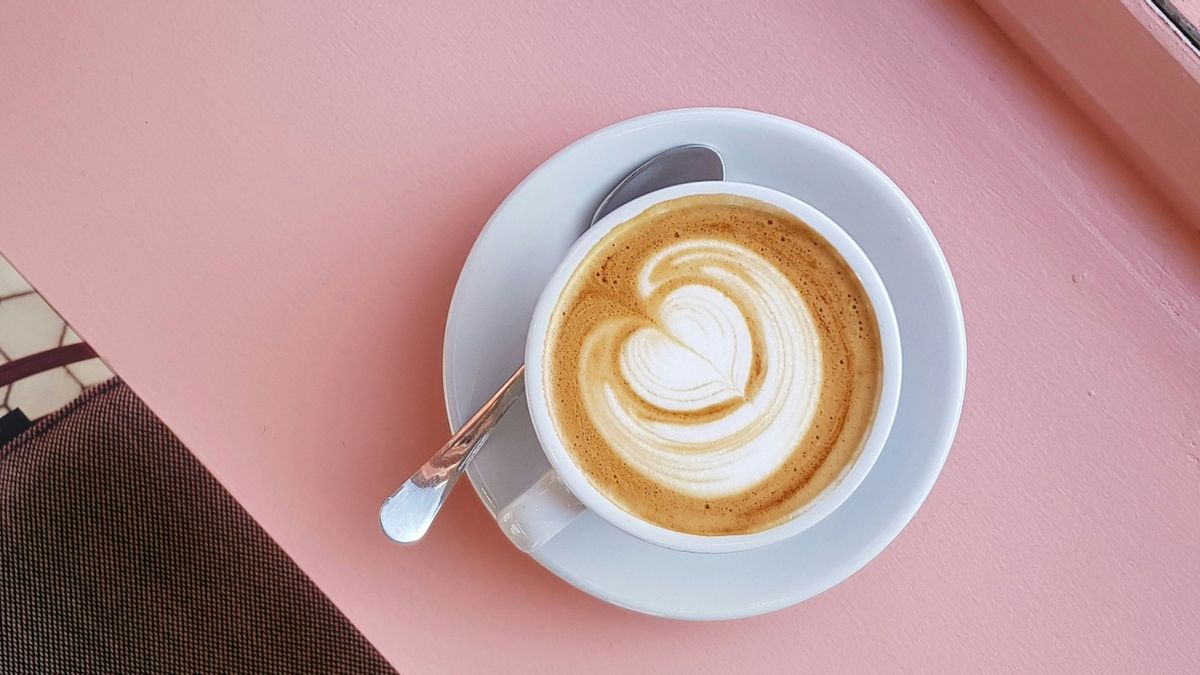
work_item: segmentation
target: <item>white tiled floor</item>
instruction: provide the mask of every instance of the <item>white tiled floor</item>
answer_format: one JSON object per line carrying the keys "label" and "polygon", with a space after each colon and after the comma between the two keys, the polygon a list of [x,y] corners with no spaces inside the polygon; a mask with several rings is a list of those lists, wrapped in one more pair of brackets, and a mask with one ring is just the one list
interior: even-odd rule
{"label": "white tiled floor", "polygon": [[[0,364],[62,346],[81,342],[80,338],[30,286],[4,258],[0,256]],[[97,358],[49,370],[20,380],[7,387],[0,387],[0,416],[18,407],[32,420],[58,409],[80,394],[83,388],[112,378],[112,372]]]}
{"label": "white tiled floor", "polygon": [[33,290],[30,286],[10,264],[0,255],[0,297],[6,297]]}
{"label": "white tiled floor", "polygon": [[0,349],[8,359],[15,359],[34,354],[59,345],[65,329],[65,323],[40,295],[32,291],[28,291],[21,295],[0,300]]}

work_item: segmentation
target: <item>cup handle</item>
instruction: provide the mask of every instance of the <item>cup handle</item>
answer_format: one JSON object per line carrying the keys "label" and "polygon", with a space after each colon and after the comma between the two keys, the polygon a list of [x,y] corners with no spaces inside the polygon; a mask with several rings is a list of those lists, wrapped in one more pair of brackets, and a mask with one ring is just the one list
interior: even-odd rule
{"label": "cup handle", "polygon": [[587,510],[563,484],[554,471],[550,470],[500,512],[498,519],[502,529],[513,543],[524,552],[532,552],[550,540],[583,513]]}

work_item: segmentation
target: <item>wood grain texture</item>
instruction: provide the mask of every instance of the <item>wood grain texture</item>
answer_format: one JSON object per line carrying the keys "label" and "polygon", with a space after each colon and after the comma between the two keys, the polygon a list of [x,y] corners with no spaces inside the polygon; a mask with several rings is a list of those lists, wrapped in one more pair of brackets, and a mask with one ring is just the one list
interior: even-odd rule
{"label": "wood grain texture", "polygon": [[1175,9],[1180,15],[1194,25],[1200,25],[1200,0],[1170,0],[1169,5]]}
{"label": "wood grain texture", "polygon": [[[7,8],[0,39],[0,247],[401,672],[690,671],[1196,671],[1200,618],[1200,400],[1200,234],[1186,225],[1094,125],[974,5],[964,2],[542,2],[407,5],[351,0],[335,5],[276,3],[21,4]],[[958,282],[968,325],[970,364],[966,410],[944,475],[915,521],[881,557],[840,587],[798,607],[754,620],[708,625],[674,623],[628,614],[575,592],[510,547],[470,491],[459,491],[420,548],[396,548],[378,532],[376,506],[447,434],[439,387],[442,324],[457,271],[487,215],[518,180],[553,151],[594,128],[645,111],[688,105],[740,105],[793,117],[840,137],[875,161],[909,193],[940,238]]]}
{"label": "wood grain texture", "polygon": [[[1200,115],[1200,53],[1145,0],[1070,0],[1048,3],[1037,0],[978,0],[978,2],[1034,61],[1109,138],[1131,162],[1195,228],[1200,229]],[[1177,3],[1184,12],[1195,12],[1200,3]]]}
{"label": "wood grain texture", "polygon": [[1151,3],[1174,28],[1196,51],[1200,51],[1200,28],[1197,28],[1197,21],[1200,21],[1200,0],[1180,0],[1176,2],[1169,0],[1146,0]]}

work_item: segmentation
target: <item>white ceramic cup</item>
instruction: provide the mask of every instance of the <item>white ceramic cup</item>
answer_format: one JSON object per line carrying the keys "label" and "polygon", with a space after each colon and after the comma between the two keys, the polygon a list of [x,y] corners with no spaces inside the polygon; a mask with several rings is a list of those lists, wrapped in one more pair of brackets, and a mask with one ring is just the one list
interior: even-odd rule
{"label": "white ceramic cup", "polygon": [[[835,510],[860,485],[882,451],[895,417],[901,385],[901,352],[899,332],[893,308],[881,278],[859,246],[829,218],[802,200],[766,187],[733,182],[713,181],[678,185],[654,192],[623,205],[592,226],[572,245],[544,289],[534,309],[526,345],[526,398],[535,431],[552,469],[499,513],[499,522],[510,539],[522,550],[531,551],[548,541],[588,509],[625,532],[647,542],[672,549],[701,553],[718,553],[740,551],[776,543],[804,531]],[[616,227],[660,202],[699,194],[730,194],[752,198],[774,205],[799,217],[833,246],[859,278],[873,306],[882,343],[882,386],[877,413],[860,453],[826,489],[783,522],[760,532],[731,535],[702,535],[675,531],[641,519],[621,508],[597,490],[567,452],[558,434],[547,403],[543,373],[544,357],[550,318],[565,285],[596,244]]]}

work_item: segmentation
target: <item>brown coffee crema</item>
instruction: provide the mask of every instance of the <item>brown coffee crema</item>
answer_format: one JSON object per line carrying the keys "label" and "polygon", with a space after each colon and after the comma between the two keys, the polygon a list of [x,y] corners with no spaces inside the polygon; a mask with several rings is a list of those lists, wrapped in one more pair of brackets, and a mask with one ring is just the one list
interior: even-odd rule
{"label": "brown coffee crema", "polygon": [[568,453],[598,490],[630,514],[673,530],[706,536],[759,532],[789,519],[839,477],[860,452],[876,415],[882,378],[881,340],[871,303],[855,273],[827,241],[797,217],[771,204],[735,195],[695,195],[658,204],[615,228],[591,249],[562,291],[551,319],[544,358],[544,380],[551,416]]}

